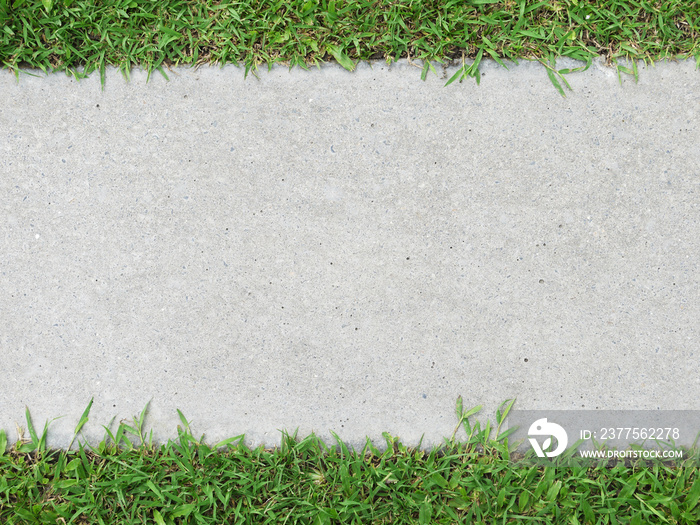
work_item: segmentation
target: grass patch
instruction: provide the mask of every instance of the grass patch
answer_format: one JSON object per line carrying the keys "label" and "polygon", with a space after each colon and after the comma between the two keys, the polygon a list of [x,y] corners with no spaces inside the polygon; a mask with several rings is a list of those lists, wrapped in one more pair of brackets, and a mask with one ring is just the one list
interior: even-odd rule
{"label": "grass patch", "polygon": [[[700,68],[700,2],[683,0],[609,0],[590,2],[579,0],[468,0],[236,0],[0,0],[0,62],[18,75],[20,68],[35,68],[47,71],[65,71],[79,79],[99,69],[103,87],[106,65],[118,66],[127,80],[132,67],[138,65],[150,73],[156,70],[168,78],[164,68],[182,64],[243,63],[246,75],[262,64],[282,63],[305,68],[333,59],[351,71],[360,60],[385,59],[389,62],[402,58],[421,61],[423,80],[434,66],[430,63],[458,60],[462,67],[446,84],[469,77],[480,80],[479,62],[486,57],[497,61],[525,59],[540,61],[547,69],[550,79],[562,95],[567,84],[564,75],[589,68],[594,57],[601,56],[619,72],[637,76],[636,61],[694,57]],[[555,63],[560,56],[583,61],[587,65],[574,69],[557,69]]]}
{"label": "grass patch", "polygon": [[[161,524],[284,523],[322,524],[341,523],[367,524],[440,523],[490,524],[497,523],[590,523],[631,524],[654,523],[693,524],[700,522],[700,471],[696,457],[674,465],[641,462],[608,464],[569,456],[546,465],[514,460],[508,441],[509,430],[501,433],[500,426],[514,402],[505,402],[497,413],[497,427],[469,420],[481,407],[463,411],[460,398],[457,406],[458,426],[465,429],[467,440],[458,443],[453,435],[443,446],[429,451],[406,447],[387,433],[385,450],[379,450],[369,440],[362,451],[351,450],[336,437],[336,444],[330,447],[312,435],[303,439],[284,433],[281,448],[246,448],[241,435],[211,446],[193,436],[187,419],[179,412],[178,439],[155,446],[143,428],[146,409],[130,423],[122,422],[114,434],[107,426],[104,440],[94,447],[82,442],[77,450],[51,450],[46,447],[46,428],[40,437],[26,412],[30,439],[21,439],[8,451],[5,433],[0,432],[0,522],[10,524]],[[89,405],[76,428],[76,436],[87,420]]]}

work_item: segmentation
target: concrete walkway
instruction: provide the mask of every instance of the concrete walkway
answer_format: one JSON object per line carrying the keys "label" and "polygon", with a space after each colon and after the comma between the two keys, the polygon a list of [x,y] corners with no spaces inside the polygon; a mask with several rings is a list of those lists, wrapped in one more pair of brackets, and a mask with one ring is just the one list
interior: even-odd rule
{"label": "concrete walkway", "polygon": [[333,64],[307,71],[278,66],[247,79],[234,67],[171,71],[169,81],[134,70],[130,84],[111,69],[103,92],[97,74],[79,83],[62,74],[43,77],[0,75],[0,426],[13,441],[27,405],[37,428],[53,417],[48,445],[65,447],[90,397],[96,398],[85,435],[98,440],[113,417],[130,418],[151,401],[147,425],[159,441],[175,435],[178,407],[210,442],[245,433],[250,444],[278,444],[280,428],[329,438],[331,429],[353,445],[389,432],[409,444],[435,445],[453,433],[455,399],[462,394],[465,407],[483,404],[485,419],[506,399],[517,397],[521,409],[700,409],[700,74],[692,61],[641,67],[638,85],[599,64],[568,77],[574,91],[561,98],[540,64],[524,62],[507,70],[486,61],[480,86],[471,80],[442,87],[456,67],[420,81],[420,69],[402,61],[390,67],[381,61],[350,73]]}

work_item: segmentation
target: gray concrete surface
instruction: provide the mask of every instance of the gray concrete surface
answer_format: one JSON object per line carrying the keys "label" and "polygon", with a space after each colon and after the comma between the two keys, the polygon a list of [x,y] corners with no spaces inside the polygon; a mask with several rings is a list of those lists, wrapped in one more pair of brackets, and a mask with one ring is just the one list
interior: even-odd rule
{"label": "gray concrete surface", "polygon": [[420,82],[420,69],[403,62],[362,64],[352,74],[333,64],[309,72],[278,66],[246,80],[235,66],[170,72],[170,81],[135,70],[129,84],[111,69],[103,92],[97,76],[78,82],[62,74],[40,77],[0,75],[0,426],[13,441],[28,405],[37,428],[53,417],[48,444],[64,447],[90,397],[96,398],[85,437],[101,439],[104,425],[136,414],[151,400],[147,424],[159,441],[175,435],[178,407],[210,442],[243,433],[251,444],[277,444],[282,429],[329,438],[329,429],[355,445],[388,431],[410,444],[438,444],[453,431],[455,399],[461,394],[467,407],[484,404],[484,419],[509,397],[522,409],[700,409],[699,297],[700,203],[700,74],[691,61],[642,67],[638,85],[599,64],[568,78],[574,90],[562,99],[539,64],[524,62],[507,70],[487,61],[480,87],[472,79],[443,89],[444,77]]}

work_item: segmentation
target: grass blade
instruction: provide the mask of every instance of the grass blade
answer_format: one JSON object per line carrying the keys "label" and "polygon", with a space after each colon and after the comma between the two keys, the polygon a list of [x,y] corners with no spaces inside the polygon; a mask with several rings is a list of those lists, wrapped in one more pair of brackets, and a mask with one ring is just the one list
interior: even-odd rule
{"label": "grass blade", "polygon": [[178,415],[183,425],[183,430],[186,434],[190,434],[190,426],[183,413],[178,409],[177,410]]}
{"label": "grass blade", "polygon": [[[685,500],[685,508],[686,512],[692,511],[698,503],[700,499],[700,478],[697,478],[694,482]],[[0,455],[2,455],[1,448],[1,440],[2,436],[0,434]]]}
{"label": "grass blade", "polygon": [[239,442],[243,440],[245,436],[245,435],[242,434],[231,438],[229,438],[219,442],[212,447],[212,450],[216,450],[222,447],[226,447],[230,444],[234,442]]}
{"label": "grass blade", "polygon": [[94,396],[90,401],[88,405],[81,416],[78,424],[75,429],[73,437],[67,449],[70,450],[72,446],[75,439],[82,428],[88,421],[88,416],[92,406],[94,400]]}
{"label": "grass blade", "polygon": [[146,404],[140,415],[138,423],[138,428],[140,432],[143,428],[143,425],[145,420],[145,416],[147,411],[147,409],[150,403],[150,399]]}
{"label": "grass blade", "polygon": [[489,54],[496,62],[507,70],[508,70],[508,68],[504,62],[500,59],[495,51],[487,48],[486,50]]}
{"label": "grass blade", "polygon": [[349,71],[353,71],[356,65],[351,59],[344,54],[339,46],[328,44],[327,49],[332,55],[339,64],[343,67]]}
{"label": "grass blade", "polygon": [[566,96],[564,91],[555,74],[550,67],[546,67],[547,73],[549,77],[550,80],[562,97]]}
{"label": "grass blade", "polygon": [[435,68],[429,59],[425,58],[427,59],[424,59],[424,63],[421,75],[421,80],[424,81],[426,80],[428,72],[431,71],[437,76],[437,72],[436,72]]}
{"label": "grass blade", "polygon": [[445,87],[449,86],[452,83],[459,78],[461,80],[465,75],[466,77],[466,66],[462,66],[447,82],[444,86]]}
{"label": "grass blade", "polygon": [[39,443],[39,440],[32,422],[28,407],[25,406],[25,415],[27,423],[29,433],[32,439],[32,443],[37,447]]}
{"label": "grass blade", "polygon": [[158,510],[154,510],[154,519],[157,525],[167,525],[163,518],[161,514]]}

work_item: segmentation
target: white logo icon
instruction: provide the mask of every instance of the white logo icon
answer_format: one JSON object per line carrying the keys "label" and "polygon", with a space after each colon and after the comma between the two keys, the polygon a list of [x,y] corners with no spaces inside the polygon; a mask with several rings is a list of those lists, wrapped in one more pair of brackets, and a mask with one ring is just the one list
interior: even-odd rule
{"label": "white logo icon", "polygon": [[[546,417],[534,422],[530,427],[528,433],[531,436],[549,436],[543,443],[541,448],[536,438],[529,437],[529,440],[538,457],[554,457],[559,455],[565,451],[568,443],[568,437],[564,428],[557,424],[552,422],[548,422]],[[556,438],[557,442],[557,446],[555,450],[551,451],[547,451],[552,445],[552,437]]]}

